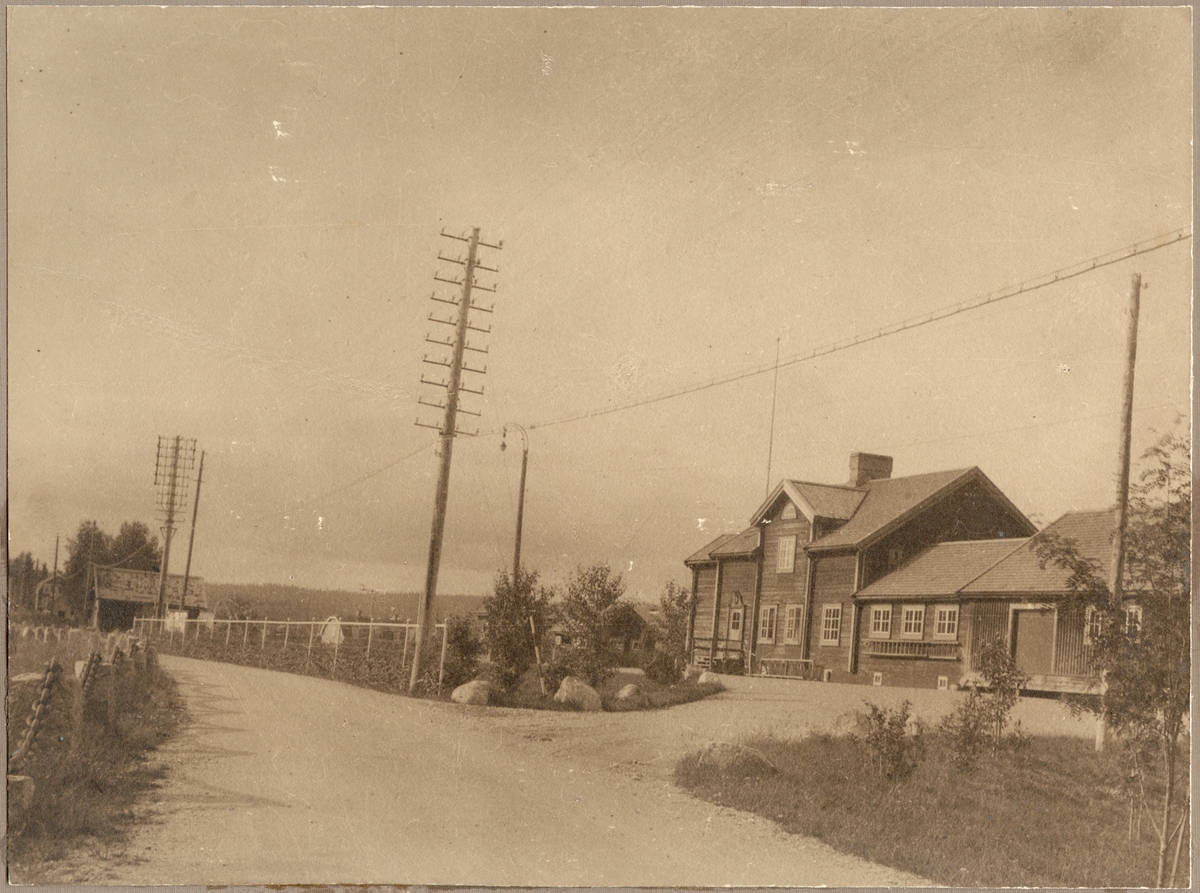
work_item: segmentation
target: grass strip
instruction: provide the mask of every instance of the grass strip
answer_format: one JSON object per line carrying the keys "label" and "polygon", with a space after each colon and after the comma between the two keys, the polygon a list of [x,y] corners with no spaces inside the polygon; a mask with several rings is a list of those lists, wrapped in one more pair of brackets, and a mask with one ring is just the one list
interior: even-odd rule
{"label": "grass strip", "polygon": [[925,758],[910,776],[895,782],[874,772],[866,745],[855,737],[819,735],[795,741],[761,736],[743,742],[766,757],[778,772],[739,777],[703,760],[699,753],[686,756],[675,769],[675,782],[705,800],[771,818],[786,831],[819,839],[839,850],[928,878],[936,884],[957,886],[1136,887],[1154,882],[1157,843],[1148,815],[1142,814],[1140,839],[1132,834],[1139,812],[1118,747],[1097,755],[1090,741],[1065,737],[1031,737],[1017,749],[1006,749],[982,759],[973,772],[954,769],[948,742],[936,734],[927,736]]}
{"label": "grass strip", "polygon": [[[159,784],[166,770],[149,762],[148,755],[175,733],[185,715],[174,681],[151,660],[136,669],[129,660],[108,669],[94,680],[86,698],[74,676],[68,672],[50,704],[51,708],[34,750],[19,771],[34,780],[35,792],[29,807],[9,811],[8,853],[10,880],[17,883],[38,883],[47,863],[60,858],[89,839],[111,844],[123,839],[134,821],[136,804]],[[14,738],[23,732],[25,713],[34,694],[33,684],[12,684],[8,698],[9,753],[14,750]]]}

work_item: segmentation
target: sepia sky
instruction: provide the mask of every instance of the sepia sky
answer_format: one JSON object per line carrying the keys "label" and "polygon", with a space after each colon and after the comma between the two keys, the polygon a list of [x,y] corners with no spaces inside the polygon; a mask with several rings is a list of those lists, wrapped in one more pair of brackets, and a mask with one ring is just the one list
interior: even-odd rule
{"label": "sepia sky", "polygon": [[[655,599],[667,580],[687,581],[682,559],[719,533],[740,530],[781,476],[844,483],[851,450],[889,454],[897,476],[977,465],[1036,523],[1113,501],[1129,277],[1144,275],[1134,422],[1134,455],[1189,409],[1191,240],[900,334],[799,363],[790,358],[1191,226],[1191,24],[1189,8],[1061,10],[74,8],[8,8],[8,465],[10,548],[52,562],[55,539],[93,518],[113,534],[124,520],[154,521],[156,437],[193,436],[206,456],[192,571],[210,580],[416,591],[423,586],[437,469],[435,411],[417,407],[430,332],[438,252],[463,253],[440,233],[481,228],[495,297],[483,398],[467,395],[463,426],[481,434],[456,441],[440,592],[482,593],[512,558],[521,440],[501,427],[524,424],[530,439],[523,563],[558,583],[577,565],[608,561],[639,598]],[[772,372],[638,407],[567,421],[773,364],[780,355],[770,478]],[[172,571],[183,571],[186,523],[172,555]]]}

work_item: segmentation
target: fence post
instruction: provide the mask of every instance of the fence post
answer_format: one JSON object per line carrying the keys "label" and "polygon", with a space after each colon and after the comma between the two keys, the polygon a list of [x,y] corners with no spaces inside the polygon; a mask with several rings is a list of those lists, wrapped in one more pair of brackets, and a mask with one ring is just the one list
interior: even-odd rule
{"label": "fence post", "polygon": [[439,695],[441,694],[444,675],[444,668],[448,637],[448,623],[443,623],[443,631],[441,655],[439,665],[438,690]]}
{"label": "fence post", "polygon": [[267,634],[268,621],[264,620],[263,624],[263,628],[262,637],[260,645],[260,651],[265,651],[265,641]]}
{"label": "fence post", "polygon": [[340,642],[342,635],[339,624],[338,633],[338,638],[335,639],[335,654],[331,671],[331,679],[336,679],[336,669],[340,644]]}
{"label": "fence post", "polygon": [[404,627],[405,634],[402,654],[401,669],[402,670],[407,666],[409,641],[410,635],[410,626],[406,623]]}
{"label": "fence post", "polygon": [[373,633],[373,628],[374,624],[373,619],[369,622],[368,629],[368,640],[366,648],[366,654],[365,658],[367,663],[369,664]]}
{"label": "fence post", "polygon": [[290,619],[289,617],[285,623],[285,636],[282,650],[286,652],[287,643],[290,631]]}
{"label": "fence post", "polygon": [[231,632],[232,624],[232,618],[227,619],[227,633],[225,639],[225,645],[228,646]]}
{"label": "fence post", "polygon": [[243,654],[245,651],[248,639],[249,619],[243,621],[244,625],[243,647],[242,648]]}
{"label": "fence post", "polygon": [[311,656],[313,641],[315,630],[315,621],[310,621],[310,634],[307,651],[306,662],[306,670],[311,660]]}

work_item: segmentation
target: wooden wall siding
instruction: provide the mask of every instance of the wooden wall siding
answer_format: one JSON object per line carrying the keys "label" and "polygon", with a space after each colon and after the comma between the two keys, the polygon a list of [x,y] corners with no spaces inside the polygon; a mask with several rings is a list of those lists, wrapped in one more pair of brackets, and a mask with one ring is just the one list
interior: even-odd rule
{"label": "wooden wall siding", "polygon": [[1055,673],[1063,675],[1084,676],[1088,674],[1088,651],[1084,638],[1084,609],[1080,607],[1070,607],[1059,605],[1055,650]]}
{"label": "wooden wall siding", "polygon": [[969,647],[970,663],[968,669],[973,671],[978,669],[978,655],[982,649],[998,638],[1007,642],[1010,603],[1006,601],[976,601],[964,606],[970,608],[971,617]]}
{"label": "wooden wall siding", "polygon": [[[807,577],[807,556],[803,550],[810,538],[810,524],[804,516],[798,513],[797,519],[782,520],[777,517],[764,527],[763,560],[759,605],[780,605],[780,616],[784,616],[786,604],[803,604],[805,597],[805,585]],[[796,540],[794,568],[790,573],[777,573],[780,538],[794,536]]]}
{"label": "wooden wall siding", "polygon": [[[812,615],[809,625],[809,656],[818,667],[833,670],[833,681],[861,681],[847,671],[848,659],[853,639],[852,620],[852,596],[854,587],[857,558],[855,554],[816,557],[813,572],[813,592]],[[821,645],[824,609],[825,604],[841,604],[841,635],[837,646]]]}
{"label": "wooden wall siding", "polygon": [[865,587],[890,571],[889,556],[893,550],[900,550],[905,561],[927,546],[942,542],[1025,536],[1021,522],[1005,507],[996,501],[984,487],[972,482],[921,514],[868,549],[864,557],[864,579],[861,585]]}
{"label": "wooden wall siding", "polygon": [[715,565],[700,567],[696,573],[697,580],[695,618],[695,627],[694,634],[697,639],[710,636],[714,598],[716,570]]}
{"label": "wooden wall siding", "polygon": [[751,560],[727,560],[722,562],[721,581],[721,606],[723,610],[735,605],[735,592],[740,592],[742,600],[746,607],[746,614],[750,611],[754,594],[756,571],[756,562]]}

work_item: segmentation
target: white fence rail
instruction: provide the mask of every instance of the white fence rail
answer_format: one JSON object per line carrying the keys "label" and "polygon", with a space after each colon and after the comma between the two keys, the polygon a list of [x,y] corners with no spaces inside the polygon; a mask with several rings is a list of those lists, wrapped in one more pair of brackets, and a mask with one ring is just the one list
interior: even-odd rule
{"label": "white fence rail", "polygon": [[[337,678],[339,661],[345,666],[349,661],[368,670],[386,668],[398,675],[411,667],[418,631],[416,623],[361,621],[289,621],[225,619],[135,618],[132,632],[171,651],[176,649],[202,657],[228,658],[231,653],[245,655],[258,651],[264,665],[280,664],[272,668],[304,672],[319,671],[328,663],[330,678]],[[440,690],[444,676],[447,642],[447,624],[435,624],[435,634],[440,633],[441,649],[438,665],[438,686]]]}

